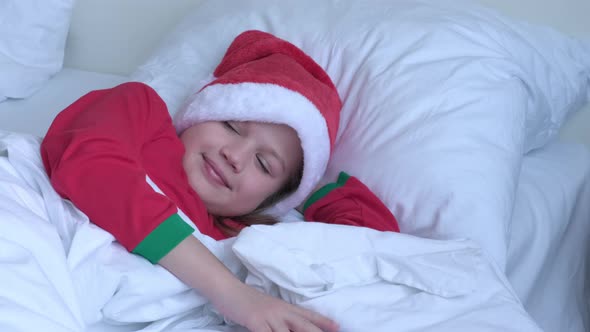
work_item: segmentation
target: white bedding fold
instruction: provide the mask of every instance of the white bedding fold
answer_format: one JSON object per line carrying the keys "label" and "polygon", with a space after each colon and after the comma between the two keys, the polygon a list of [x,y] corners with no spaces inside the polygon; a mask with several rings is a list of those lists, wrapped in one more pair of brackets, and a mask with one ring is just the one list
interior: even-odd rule
{"label": "white bedding fold", "polygon": [[[235,240],[216,242],[195,234],[236,273],[254,287],[331,316],[341,324],[343,331],[539,331],[522,307],[503,276],[485,253],[470,241],[434,241],[402,234],[377,232],[368,229],[313,223],[285,223],[278,226],[249,228]],[[0,329],[8,331],[83,331],[87,326],[100,321],[121,324],[137,322],[154,322],[143,331],[186,331],[229,330],[219,326],[223,321],[200,295],[190,290],[165,270],[125,251],[109,234],[90,223],[87,218],[53,190],[43,170],[38,150],[39,141],[35,137],[0,132],[0,283],[11,286],[0,289]]]}
{"label": "white bedding fold", "polygon": [[248,269],[248,283],[293,302],[336,318],[346,331],[537,331],[536,327],[520,304],[500,270],[474,242],[468,240],[446,241],[430,240],[403,234],[378,232],[370,229],[314,223],[286,223],[277,227],[261,226],[250,227],[241,234],[234,245],[234,250]]}

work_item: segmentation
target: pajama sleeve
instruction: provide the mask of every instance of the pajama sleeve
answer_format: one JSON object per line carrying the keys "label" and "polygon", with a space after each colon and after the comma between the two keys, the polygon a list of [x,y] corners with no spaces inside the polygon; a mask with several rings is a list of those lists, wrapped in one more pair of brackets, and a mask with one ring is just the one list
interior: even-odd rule
{"label": "pajama sleeve", "polygon": [[182,148],[164,103],[154,90],[141,83],[126,83],[110,89],[90,92],[57,115],[41,144],[41,154],[46,171],[55,190],[64,198],[68,199],[90,218],[92,222],[110,233],[128,250],[142,256],[155,263],[193,232],[193,228],[178,216],[176,205],[165,196],[156,192],[146,181],[147,174],[142,164],[142,150],[153,146],[164,149]]}
{"label": "pajama sleeve", "polygon": [[381,231],[389,231],[400,232],[397,221],[391,212],[371,190],[356,178],[342,172],[339,177],[336,183],[331,183],[324,186],[311,195],[304,205],[303,209],[305,221],[316,221],[328,223],[366,227]]}

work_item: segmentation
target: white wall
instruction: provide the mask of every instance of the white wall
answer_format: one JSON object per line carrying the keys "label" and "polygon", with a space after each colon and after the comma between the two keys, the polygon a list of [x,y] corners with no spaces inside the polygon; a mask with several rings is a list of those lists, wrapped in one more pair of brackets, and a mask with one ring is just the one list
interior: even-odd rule
{"label": "white wall", "polygon": [[126,75],[131,73],[136,67],[146,59],[159,42],[191,8],[196,7],[203,0],[77,0],[74,11],[67,43],[65,66],[80,69]]}

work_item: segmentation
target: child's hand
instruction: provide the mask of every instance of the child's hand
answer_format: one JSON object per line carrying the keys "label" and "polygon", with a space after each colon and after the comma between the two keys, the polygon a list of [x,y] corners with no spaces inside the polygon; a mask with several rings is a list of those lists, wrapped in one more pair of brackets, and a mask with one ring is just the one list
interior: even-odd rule
{"label": "child's hand", "polygon": [[281,300],[262,293],[240,281],[195,237],[189,236],[181,242],[158,262],[161,265],[189,286],[195,289],[202,295],[208,298],[215,307],[225,316],[234,322],[244,326],[253,332],[280,332],[284,331],[301,332],[337,332],[339,326],[331,320],[314,312],[287,303]]}
{"label": "child's hand", "polygon": [[222,301],[225,303],[215,303],[222,313],[231,320],[245,327],[250,331],[255,332],[270,332],[281,331],[304,332],[338,332],[338,326],[335,322],[317,313],[288,303],[276,298],[264,294],[249,286],[243,284],[233,294],[230,298],[226,297]]}

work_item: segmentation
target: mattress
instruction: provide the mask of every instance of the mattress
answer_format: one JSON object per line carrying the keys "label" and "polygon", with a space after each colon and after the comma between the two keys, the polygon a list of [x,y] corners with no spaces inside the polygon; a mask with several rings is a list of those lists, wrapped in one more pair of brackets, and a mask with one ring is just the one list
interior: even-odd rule
{"label": "mattress", "polygon": [[24,100],[17,99],[4,101],[0,103],[0,129],[24,133],[34,134],[40,136],[44,135],[56,114],[66,107],[82,95],[92,90],[106,88],[114,86],[127,80],[127,77],[122,76],[65,68],[46,83],[44,87],[31,97]]}

